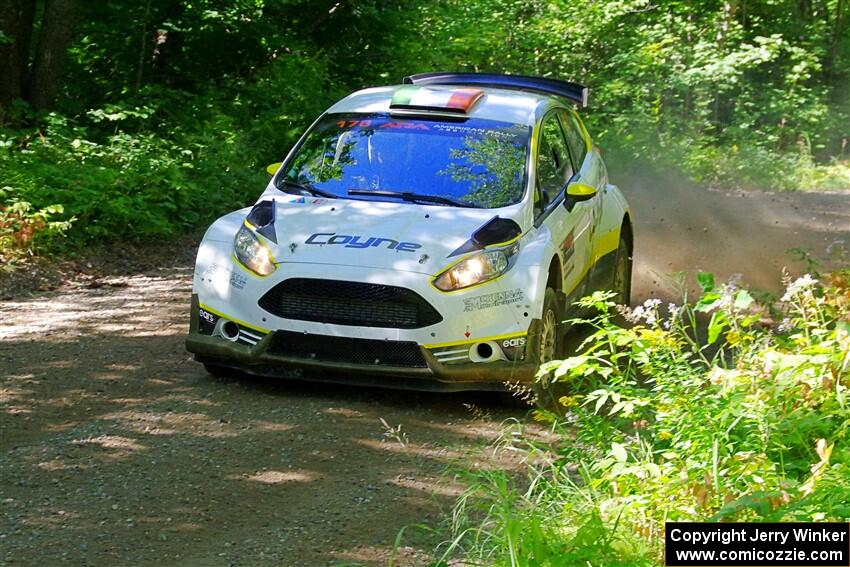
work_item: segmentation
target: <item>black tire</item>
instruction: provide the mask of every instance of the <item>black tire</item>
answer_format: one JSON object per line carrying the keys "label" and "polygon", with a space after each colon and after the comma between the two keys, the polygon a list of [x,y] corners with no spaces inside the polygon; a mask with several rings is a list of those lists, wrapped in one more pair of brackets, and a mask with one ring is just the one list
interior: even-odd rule
{"label": "black tire", "polygon": [[[530,355],[538,365],[561,358],[563,354],[564,324],[563,303],[554,289],[548,287],[545,291],[542,314],[538,330],[531,343],[531,350]],[[532,389],[535,395],[537,405],[546,410],[558,412],[558,396],[559,385],[551,382],[551,374],[535,379]]]}
{"label": "black tire", "polygon": [[547,287],[545,291],[540,326],[535,337],[534,346],[535,350],[533,354],[538,364],[558,359],[562,354],[563,324],[564,319],[562,302],[554,289]]}
{"label": "black tire", "polygon": [[631,282],[633,261],[631,256],[629,243],[626,239],[621,237],[616,253],[615,262],[612,277],[612,290],[617,294],[614,299],[617,304],[629,305],[631,300]]}
{"label": "black tire", "polygon": [[207,373],[217,378],[226,378],[234,376],[234,371],[226,366],[222,366],[211,363],[202,363]]}

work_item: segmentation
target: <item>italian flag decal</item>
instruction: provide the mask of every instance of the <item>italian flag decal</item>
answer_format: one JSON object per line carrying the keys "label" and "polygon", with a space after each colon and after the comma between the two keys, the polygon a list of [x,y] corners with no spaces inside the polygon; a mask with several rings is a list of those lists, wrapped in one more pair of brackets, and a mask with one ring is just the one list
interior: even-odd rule
{"label": "italian flag decal", "polygon": [[439,90],[411,85],[399,88],[395,93],[390,105],[391,109],[439,110],[457,113],[466,113],[484,94],[482,90],[471,88],[460,88],[448,90]]}

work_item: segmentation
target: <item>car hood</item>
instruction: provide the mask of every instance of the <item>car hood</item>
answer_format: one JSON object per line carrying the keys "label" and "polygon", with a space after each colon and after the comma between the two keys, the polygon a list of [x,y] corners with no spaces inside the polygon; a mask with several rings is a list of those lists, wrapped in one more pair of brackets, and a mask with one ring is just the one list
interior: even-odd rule
{"label": "car hood", "polygon": [[[506,218],[517,218],[520,205],[494,210],[384,202],[290,196],[275,197],[274,235],[276,243],[268,242],[277,263],[311,263],[379,268],[435,274],[457,257],[449,257],[455,250],[469,240],[473,232],[497,215]],[[269,234],[267,227],[261,234]]]}

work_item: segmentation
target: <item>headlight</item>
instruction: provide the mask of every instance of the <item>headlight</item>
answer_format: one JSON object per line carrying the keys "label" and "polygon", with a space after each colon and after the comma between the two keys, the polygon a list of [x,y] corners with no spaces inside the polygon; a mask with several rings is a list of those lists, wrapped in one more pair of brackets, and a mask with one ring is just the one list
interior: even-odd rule
{"label": "headlight", "polygon": [[513,264],[512,259],[520,246],[516,243],[505,248],[483,251],[468,258],[458,263],[444,271],[433,280],[433,284],[442,291],[453,291],[465,288],[491,280],[505,273]]}
{"label": "headlight", "polygon": [[237,259],[247,268],[261,276],[266,276],[273,272],[276,268],[273,257],[266,247],[250,229],[243,225],[237,233],[234,242],[234,252]]}

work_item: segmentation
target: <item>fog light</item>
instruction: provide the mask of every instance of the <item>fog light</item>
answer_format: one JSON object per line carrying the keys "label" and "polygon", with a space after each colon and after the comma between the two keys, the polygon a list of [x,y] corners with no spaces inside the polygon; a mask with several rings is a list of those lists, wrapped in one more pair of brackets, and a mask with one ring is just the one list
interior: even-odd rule
{"label": "fog light", "polygon": [[225,321],[222,325],[220,331],[222,336],[226,339],[232,341],[236,341],[238,338],[240,329],[238,325],[232,321]]}

